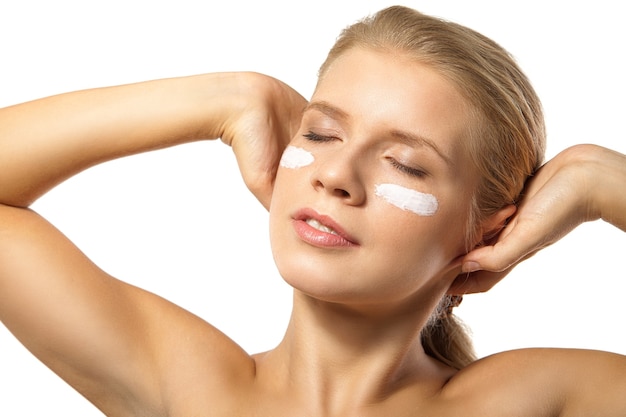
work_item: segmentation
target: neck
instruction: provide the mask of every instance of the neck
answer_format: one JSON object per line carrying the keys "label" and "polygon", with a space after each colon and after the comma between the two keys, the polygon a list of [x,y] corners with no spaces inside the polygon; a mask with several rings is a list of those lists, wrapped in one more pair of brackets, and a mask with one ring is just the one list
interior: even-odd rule
{"label": "neck", "polygon": [[356,309],[336,304],[319,301],[295,290],[293,312],[285,337],[279,346],[263,358],[264,365],[273,373],[274,382],[283,379],[285,386],[296,390],[295,395],[308,402],[307,407],[321,415],[346,415],[347,410],[354,410],[383,401],[404,386],[423,383],[425,387],[450,375],[451,371],[425,354],[420,341],[420,332],[427,320],[433,307],[428,303],[423,308],[392,312],[369,308]]}

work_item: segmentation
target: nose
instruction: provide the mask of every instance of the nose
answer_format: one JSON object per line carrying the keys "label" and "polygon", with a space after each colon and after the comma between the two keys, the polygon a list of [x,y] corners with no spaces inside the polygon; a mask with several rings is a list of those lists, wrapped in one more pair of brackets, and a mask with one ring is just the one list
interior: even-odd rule
{"label": "nose", "polygon": [[360,172],[360,165],[359,156],[344,150],[336,152],[330,152],[326,155],[316,156],[315,168],[311,176],[311,183],[316,190],[327,193],[327,194],[340,199],[347,204],[354,205],[360,205],[364,203],[366,198],[366,193]]}

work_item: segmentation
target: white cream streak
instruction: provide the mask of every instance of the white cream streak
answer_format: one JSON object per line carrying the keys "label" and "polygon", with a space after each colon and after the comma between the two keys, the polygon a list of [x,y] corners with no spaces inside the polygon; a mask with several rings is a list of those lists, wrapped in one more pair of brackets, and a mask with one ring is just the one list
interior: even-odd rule
{"label": "white cream streak", "polygon": [[304,149],[298,147],[292,146],[287,146],[282,156],[280,161],[280,165],[284,167],[294,169],[303,167],[311,164],[315,160],[312,154]]}
{"label": "white cream streak", "polygon": [[375,194],[395,206],[404,210],[407,210],[422,216],[433,216],[438,209],[438,201],[434,195],[420,192],[394,184],[377,184],[375,190]]}

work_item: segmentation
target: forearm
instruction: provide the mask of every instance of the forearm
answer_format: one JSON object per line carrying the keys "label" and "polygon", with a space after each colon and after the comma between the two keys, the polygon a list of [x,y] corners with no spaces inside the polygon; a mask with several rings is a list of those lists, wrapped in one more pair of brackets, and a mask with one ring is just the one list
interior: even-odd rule
{"label": "forearm", "polygon": [[119,157],[202,139],[213,139],[221,136],[224,121],[228,118],[229,108],[235,106],[242,82],[240,74],[209,74],[198,76],[159,80],[121,86],[95,89],[63,94],[5,108],[0,110],[0,204],[26,207],[55,185],[90,166]]}

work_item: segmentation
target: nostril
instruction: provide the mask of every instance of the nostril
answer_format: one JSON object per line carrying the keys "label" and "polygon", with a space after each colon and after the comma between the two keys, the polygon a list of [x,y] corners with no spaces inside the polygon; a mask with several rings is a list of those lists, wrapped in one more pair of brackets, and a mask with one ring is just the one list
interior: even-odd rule
{"label": "nostril", "polygon": [[334,195],[338,197],[345,198],[346,198],[350,197],[350,193],[344,189],[339,188],[335,188],[334,191]]}

